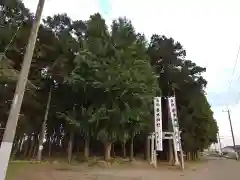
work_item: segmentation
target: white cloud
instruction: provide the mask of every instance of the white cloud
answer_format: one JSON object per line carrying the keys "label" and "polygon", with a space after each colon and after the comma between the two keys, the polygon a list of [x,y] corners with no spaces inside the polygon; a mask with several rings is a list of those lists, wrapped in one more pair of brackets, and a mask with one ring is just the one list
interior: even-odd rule
{"label": "white cloud", "polygon": [[[154,33],[170,36],[181,43],[187,51],[187,57],[202,66],[207,66],[207,71],[204,75],[208,81],[208,86],[207,91],[214,96],[209,98],[212,105],[217,99],[222,98],[222,93],[227,92],[228,88],[228,83],[232,70],[236,56],[238,46],[240,42],[240,12],[239,10],[240,4],[239,0],[161,0],[109,0],[111,12],[103,14],[109,24],[112,19],[116,19],[120,16],[125,16],[132,21],[137,30],[144,33],[149,38]],[[43,16],[66,12],[74,19],[87,19],[90,14],[100,11],[99,0],[47,0]],[[221,110],[224,107],[213,107],[215,117],[219,123],[221,136],[224,136],[226,140],[232,134],[229,133],[229,126],[226,113],[225,115]],[[237,114],[240,110],[240,104],[232,109],[232,119],[237,137],[237,141],[240,145],[240,135],[238,131],[240,125]],[[235,98],[236,92],[240,91],[239,83],[236,80],[240,73],[240,61],[235,72],[232,88],[233,93],[230,92],[231,99]],[[36,10],[37,0],[24,0],[23,2],[32,10]],[[227,140],[225,144],[231,144],[231,140]],[[217,96],[212,93],[220,94]]]}

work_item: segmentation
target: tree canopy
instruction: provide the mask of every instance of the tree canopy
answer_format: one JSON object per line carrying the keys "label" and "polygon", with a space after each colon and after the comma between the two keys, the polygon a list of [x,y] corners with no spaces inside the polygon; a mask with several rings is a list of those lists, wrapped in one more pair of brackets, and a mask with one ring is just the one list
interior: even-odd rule
{"label": "tree canopy", "polygon": [[[20,156],[36,156],[39,144],[44,145],[43,154],[53,155],[68,149],[68,158],[70,162],[73,153],[84,151],[84,156],[103,154],[106,160],[117,153],[126,157],[126,147],[130,148],[129,154],[131,161],[135,154],[144,152],[145,139],[149,132],[153,132],[153,97],[158,96],[166,96],[176,95],[180,128],[182,132],[183,147],[185,152],[194,152],[205,149],[217,140],[218,128],[206,96],[205,89],[207,82],[201,74],[207,70],[197,65],[194,61],[186,59],[186,51],[181,43],[163,35],[153,34],[149,43],[144,35],[137,32],[130,20],[121,17],[113,21],[111,27],[107,27],[105,20],[97,13],[90,16],[87,21],[78,20],[74,21],[66,14],[58,14],[44,19],[40,28],[29,76],[28,90],[26,91],[14,143],[14,153]],[[5,126],[16,83],[16,78],[21,66],[25,49],[33,20],[33,16],[20,0],[11,0],[7,5],[0,4],[2,16],[0,35],[0,51],[5,53],[0,62],[0,120],[0,128]],[[167,123],[166,117],[163,123]]]}

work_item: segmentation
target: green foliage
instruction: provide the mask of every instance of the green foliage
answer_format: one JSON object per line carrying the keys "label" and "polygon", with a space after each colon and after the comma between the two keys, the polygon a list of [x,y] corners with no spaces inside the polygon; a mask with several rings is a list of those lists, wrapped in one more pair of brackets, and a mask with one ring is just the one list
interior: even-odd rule
{"label": "green foliage", "polygon": [[[79,20],[74,21],[64,13],[45,18],[40,28],[29,77],[29,87],[39,87],[33,92],[25,94],[22,112],[23,116],[20,124],[18,134],[19,138],[23,133],[31,135],[39,133],[44,114],[50,85],[53,89],[53,93],[47,126],[47,135],[48,143],[63,148],[61,144],[67,133],[73,131],[78,138],[90,138],[104,142],[115,142],[119,140],[125,143],[130,137],[134,138],[137,133],[147,133],[152,131],[153,113],[153,96],[169,96],[175,94],[177,99],[178,112],[180,127],[183,132],[183,143],[185,151],[192,151],[201,150],[216,141],[216,136],[218,128],[204,91],[207,82],[201,75],[206,69],[199,66],[190,60],[186,60],[186,52],[182,45],[171,38],[159,35],[153,35],[149,44],[143,35],[137,32],[130,21],[125,18],[120,18],[113,21],[109,29],[100,14],[94,14],[86,21]],[[11,42],[6,54],[7,59],[0,62],[0,93],[5,95],[0,101],[0,111],[4,110],[4,119],[6,119],[10,106],[8,102],[12,97],[14,90],[14,84],[22,63],[23,55],[32,23],[32,14],[26,9],[21,1],[11,0],[10,5],[0,5],[3,16],[3,26],[0,30],[0,51],[4,51],[8,43]],[[19,26],[17,36],[13,37]],[[30,119],[34,119],[31,123],[27,123]]]}
{"label": "green foliage", "polygon": [[[142,52],[142,58],[139,53],[137,58],[135,51],[145,51],[143,43],[141,48],[137,35],[136,35],[128,45],[132,47],[123,51],[122,45],[118,44],[117,35],[123,32],[112,32],[112,35],[107,31],[106,26],[100,16],[96,14],[86,23],[86,40],[84,50],[81,50],[74,61],[76,65],[68,79],[69,85],[73,87],[76,91],[80,91],[86,93],[86,101],[92,102],[91,106],[94,110],[90,121],[96,128],[99,133],[98,138],[110,141],[116,139],[116,133],[120,131],[119,128],[119,123],[122,124],[120,127],[130,127],[131,132],[140,131],[144,124],[148,123],[146,116],[153,118],[149,114],[147,106],[149,105],[156,93],[157,87],[156,75],[154,73],[148,61],[144,52]],[[127,39],[127,35],[122,34],[121,37]],[[127,26],[130,24],[121,24],[121,26]],[[119,25],[115,21],[114,25]],[[98,24],[97,28],[95,28],[95,24]],[[119,24],[122,22],[119,19]]]}

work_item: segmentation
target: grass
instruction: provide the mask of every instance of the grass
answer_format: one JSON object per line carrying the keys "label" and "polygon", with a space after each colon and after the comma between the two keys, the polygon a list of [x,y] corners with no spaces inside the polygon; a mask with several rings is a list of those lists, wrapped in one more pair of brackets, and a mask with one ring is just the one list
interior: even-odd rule
{"label": "grass", "polygon": [[75,165],[79,165],[79,162],[78,164],[73,162],[70,166],[66,161],[60,161],[62,160],[56,161],[43,161],[40,163],[36,161],[26,161],[22,160],[20,161],[10,161],[10,164],[9,162],[6,178],[6,180],[17,180],[19,176],[20,176],[26,172],[30,174],[32,173],[30,172],[34,172],[37,170],[41,170],[54,169],[58,170],[63,169],[73,169],[71,168]]}
{"label": "grass", "polygon": [[15,162],[10,162],[8,168],[6,178],[6,180],[15,180],[22,171],[27,169],[31,167],[29,166],[33,165],[29,162],[25,161],[26,162],[22,161],[21,162],[17,161],[13,161]]}
{"label": "grass", "polygon": [[113,165],[122,164],[128,164],[128,160],[115,158],[110,161],[111,162],[106,162],[98,158],[89,158],[87,162],[83,162],[73,161],[72,162],[70,166],[65,159],[51,160],[47,160],[40,163],[36,161],[28,161],[24,160],[16,161],[10,161],[7,172],[6,179],[7,180],[17,180],[19,176],[20,176],[26,172],[30,174],[30,173],[35,171],[38,170],[48,170],[52,169],[59,170],[67,170],[73,169],[76,167],[85,166],[86,168],[103,167],[109,167]]}
{"label": "grass", "polygon": [[[11,161],[9,164],[7,173],[6,180],[17,180],[20,176],[26,172],[30,174],[33,172],[40,170],[49,170],[53,169],[58,170],[69,170],[82,167],[87,169],[92,168],[98,168],[113,167],[117,168],[124,167],[145,167],[143,168],[149,167],[153,167],[146,162],[148,161],[142,161],[138,160],[134,161],[131,163],[129,163],[128,159],[117,158],[113,158],[108,162],[106,162],[96,157],[92,157],[94,158],[89,158],[87,162],[72,161],[72,165],[69,165],[65,159],[51,160],[47,160],[40,163],[36,161]],[[185,162],[185,165],[186,169],[193,169],[197,168],[197,166],[207,161],[203,158],[202,160],[196,161]],[[159,161],[158,164],[158,168],[164,168],[176,170],[176,167],[172,166],[170,166],[167,162],[163,162]]]}
{"label": "grass", "polygon": [[31,173],[31,171],[34,171],[45,168],[52,167],[52,165],[50,166],[50,163],[46,162],[42,162],[40,163],[36,161],[26,161],[20,160],[22,161],[10,161],[7,172],[6,179],[7,180],[17,180],[20,175],[26,172],[29,173]]}

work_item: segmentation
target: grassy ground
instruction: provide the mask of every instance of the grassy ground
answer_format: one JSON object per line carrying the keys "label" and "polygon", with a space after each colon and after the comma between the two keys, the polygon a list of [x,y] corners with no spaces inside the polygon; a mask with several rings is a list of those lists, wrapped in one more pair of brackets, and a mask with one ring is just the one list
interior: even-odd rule
{"label": "grassy ground", "polygon": [[6,180],[18,180],[18,177],[22,175],[27,173],[31,174],[33,172],[40,171],[44,169],[60,168],[64,167],[64,168],[68,166],[66,163],[55,164],[53,163],[45,162],[39,163],[35,161],[11,161],[9,164],[6,177]]}
{"label": "grassy ground", "polygon": [[[152,166],[147,163],[146,161],[138,160],[134,161],[133,163],[129,163],[128,159],[114,158],[111,161],[107,162],[103,161],[98,158],[90,158],[87,163],[75,161],[73,161],[71,165],[67,164],[66,160],[62,160],[58,159],[58,161],[49,160],[44,162],[39,163],[35,161],[11,161],[8,168],[6,180],[19,180],[20,177],[27,176],[32,174],[38,171],[56,171],[72,170],[76,168],[78,169],[81,168],[91,170],[89,169],[102,168],[111,168],[109,167],[120,169],[125,168],[129,169],[133,169],[136,167],[140,167],[146,169],[152,169]],[[175,171],[177,167],[171,166],[165,162],[158,162],[158,168],[162,169],[166,169]],[[197,168],[198,165],[204,163],[201,161],[198,161],[194,162],[189,162],[185,163],[186,170],[190,168],[193,169]]]}
{"label": "grassy ground", "polygon": [[6,178],[6,180],[15,180],[18,176],[24,169],[28,169],[30,168],[32,164],[29,162],[19,162],[15,161],[17,162],[10,162],[8,168]]}

